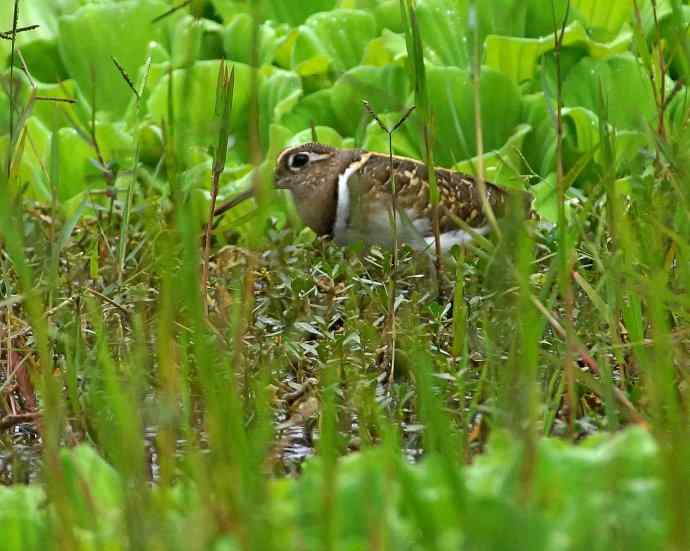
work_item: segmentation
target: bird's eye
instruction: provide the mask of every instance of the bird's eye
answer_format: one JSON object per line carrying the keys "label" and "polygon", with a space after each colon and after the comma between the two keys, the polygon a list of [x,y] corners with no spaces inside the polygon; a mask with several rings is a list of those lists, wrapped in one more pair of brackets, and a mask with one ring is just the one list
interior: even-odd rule
{"label": "bird's eye", "polygon": [[294,169],[298,169],[306,166],[309,162],[310,158],[308,154],[304,153],[295,153],[289,160],[289,164],[290,168]]}

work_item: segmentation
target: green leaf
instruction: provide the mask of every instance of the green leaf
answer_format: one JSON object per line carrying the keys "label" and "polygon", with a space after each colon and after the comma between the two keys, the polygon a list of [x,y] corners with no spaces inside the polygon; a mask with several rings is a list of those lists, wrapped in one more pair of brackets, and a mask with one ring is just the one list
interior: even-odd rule
{"label": "green leaf", "polygon": [[[619,32],[622,26],[631,19],[634,11],[634,3],[628,0],[609,0],[605,3],[598,0],[572,0],[572,5],[577,11],[579,15],[586,23],[590,27],[603,29],[612,34]],[[641,2],[642,5],[648,2]]]}
{"label": "green leaf", "polygon": [[293,132],[298,132],[308,128],[313,124],[332,127],[338,126],[337,117],[333,107],[332,97],[334,89],[330,89],[320,90],[302,97],[290,112],[285,112],[279,122],[288,128]]}
{"label": "green leaf", "polygon": [[[427,59],[432,63],[467,68],[472,60],[476,44],[481,48],[488,35],[524,37],[542,36],[552,31],[554,21],[550,4],[545,10],[544,0],[529,0],[518,2],[511,0],[493,0],[489,2],[477,2],[473,0],[418,0],[417,5],[417,15]],[[560,22],[565,14],[565,2],[556,2],[556,20]]]}
{"label": "green leaf", "polygon": [[399,0],[373,0],[368,3],[374,5],[369,7],[372,10],[378,24],[379,28],[386,29],[395,33],[400,33],[404,32],[399,5]]}
{"label": "green leaf", "polygon": [[310,0],[306,2],[302,0],[264,0],[263,7],[267,18],[282,22],[288,23],[293,26],[298,25],[305,21],[308,17],[319,12],[327,12],[335,7],[337,0]]}
{"label": "green leaf", "polygon": [[[65,127],[57,131],[58,136],[55,147],[51,150],[51,156],[57,156],[58,178],[56,183],[59,201],[64,202],[76,196],[85,190],[102,188],[104,183],[102,174],[94,164],[96,155],[91,145],[73,128]],[[134,151],[133,138],[123,130],[123,124],[97,123],[96,130],[96,136],[99,143],[101,153],[106,163],[116,161],[121,165],[125,164],[132,156]],[[52,165],[52,159],[47,165]]]}
{"label": "green leaf", "polygon": [[646,130],[648,122],[654,119],[656,112],[654,97],[644,69],[631,54],[615,56],[605,60],[584,58],[570,70],[563,83],[563,100],[567,107],[582,107],[595,113],[599,111],[602,99],[600,91],[603,90],[605,95],[603,99],[608,109],[607,119],[616,128],[631,130]]}
{"label": "green leaf", "polygon": [[334,10],[313,15],[298,29],[299,33],[292,51],[291,66],[303,75],[324,74],[330,69],[339,74],[360,64],[367,45],[376,35],[376,20],[369,12],[358,10]]}
{"label": "green leaf", "polygon": [[[69,124],[69,120],[78,120],[78,111],[75,105],[70,103],[60,102],[45,100],[35,101],[32,111],[32,115],[36,117],[49,128],[53,130],[63,127]],[[38,82],[36,83],[37,87],[36,94],[46,98],[62,98],[78,100],[76,83],[72,80],[66,80],[56,84],[45,84]]]}
{"label": "green leaf", "polygon": [[260,89],[260,128],[262,148],[267,149],[269,142],[269,129],[272,122],[281,121],[285,115],[291,112],[298,103],[303,93],[301,80],[296,73],[275,68],[267,67],[262,70],[263,78]]}
{"label": "green leaf", "polygon": [[10,551],[21,551],[27,549],[38,549],[47,537],[47,524],[45,515],[41,509],[45,500],[45,494],[42,488],[35,485],[27,486],[15,485],[10,487],[0,486],[0,527],[2,527],[2,540],[3,550]]}
{"label": "green leaf", "polygon": [[[502,187],[518,189],[525,189],[525,179],[522,175],[523,171],[523,158],[521,152],[523,142],[525,138],[531,131],[531,126],[523,124],[517,127],[514,133],[499,150],[487,152],[483,156],[483,160],[486,180]],[[477,156],[456,164],[453,168],[460,172],[477,176],[479,169]]]}
{"label": "green leaf", "polygon": [[[559,202],[556,173],[551,173],[540,182],[530,187],[529,190],[534,198],[532,206],[542,220],[557,224],[559,216]],[[566,201],[565,210],[567,219],[571,219],[571,214],[572,208],[567,202],[572,195],[566,192]]]}
{"label": "green leaf", "polygon": [[[342,136],[335,130],[331,128],[322,126],[316,126],[315,129],[319,143],[340,148],[344,146]],[[285,147],[289,147],[311,142],[312,142],[311,129],[306,129],[292,136],[285,145]]]}
{"label": "green leaf", "polygon": [[381,35],[368,43],[361,65],[371,65],[381,67],[400,62],[407,58],[407,51],[404,36],[384,29]]}
{"label": "green leaf", "polygon": [[161,0],[139,0],[85,5],[72,14],[61,17],[59,21],[59,47],[62,59],[69,74],[77,83],[89,103],[95,83],[97,109],[109,111],[116,116],[122,115],[130,102],[132,93],[113,64],[112,57],[117,58],[129,75],[136,75],[145,62],[148,43],[152,40],[165,43],[167,25],[174,25],[175,17],[169,18],[157,25],[152,25],[151,20],[167,10],[169,6]]}
{"label": "green leaf", "polygon": [[469,66],[470,52],[467,34],[467,25],[469,5],[468,1],[453,2],[448,0],[420,0],[417,4],[416,13],[424,47],[428,60],[433,64],[461,67]]}
{"label": "green leaf", "polygon": [[[529,38],[493,35],[487,36],[484,49],[485,53],[485,62],[489,67],[502,72],[517,82],[532,78],[535,74],[540,58],[554,49],[554,36],[550,34],[539,38]],[[627,30],[618,35],[612,42],[604,44],[593,41],[580,21],[572,22],[566,29],[563,38],[563,47],[569,47],[574,46],[584,48],[592,58],[599,59],[608,58],[625,51],[629,48],[632,41],[632,33]]]}
{"label": "green leaf", "polygon": [[102,180],[96,179],[101,175],[91,162],[95,156],[91,148],[73,128],[62,128],[57,131],[58,136],[54,140],[55,145],[51,150],[51,164],[59,167],[58,172],[59,176],[56,183],[58,200],[65,201],[75,196],[85,189],[89,180],[93,181],[98,187],[102,187]]}
{"label": "green leaf", "polygon": [[[190,69],[177,69],[172,72],[173,86],[173,105],[178,121],[184,120],[186,124],[183,130],[190,145],[199,145],[205,148],[214,145],[218,130],[218,122],[214,113],[216,85],[219,61],[202,61],[196,63]],[[244,64],[234,62],[235,82],[231,120],[231,128],[234,136],[240,141],[246,141],[249,120],[248,115],[252,68]],[[157,121],[168,120],[168,82],[171,76],[165,73],[152,90],[147,105],[149,114]],[[188,95],[185,98],[185,82],[187,78],[189,86]],[[261,87],[261,74],[257,79]]]}
{"label": "green leaf", "polygon": [[80,445],[68,450],[61,450],[61,459],[65,478],[64,486],[73,509],[77,525],[85,529],[94,528],[94,519],[98,519],[99,531],[108,532],[115,529],[122,512],[123,497],[122,490],[122,483],[118,474],[111,465],[101,458],[92,447],[85,445]]}
{"label": "green leaf", "polygon": [[[46,169],[49,157],[51,133],[37,117],[29,117],[23,130],[27,135],[27,143],[24,148],[24,152],[19,165],[19,181],[30,183],[25,193],[32,199],[48,203],[51,199],[51,194]],[[2,135],[0,139],[0,157],[5,158],[9,139],[9,135]]]}
{"label": "green leaf", "polygon": [[246,1],[238,0],[240,1],[228,0],[210,0],[210,3],[225,23],[231,22],[233,18],[239,14],[249,14],[251,10],[249,5]]}
{"label": "green leaf", "polygon": [[[224,43],[225,55],[227,59],[251,65],[252,59],[254,21],[250,14],[242,13],[234,16],[226,26],[224,32]],[[284,25],[277,26],[271,21],[258,25],[258,61],[260,65],[269,64],[273,61],[280,43],[288,33],[288,27]]]}
{"label": "green leaf", "polygon": [[334,84],[330,91],[331,102],[338,124],[337,128],[342,135],[354,135],[364,118],[368,117],[362,106],[362,100],[368,101],[376,113],[385,113],[403,111],[405,107],[410,90],[406,72],[403,67],[390,65],[383,67],[371,67],[363,66],[357,67],[343,74]]}
{"label": "green leaf", "polygon": [[185,65],[191,60],[206,60],[222,58],[224,53],[224,27],[217,22],[206,19],[197,19],[188,14],[177,18],[174,33],[174,39],[172,43],[172,61],[175,66]]}
{"label": "green leaf", "polygon": [[[428,65],[426,79],[433,115],[432,126],[434,142],[434,159],[437,166],[450,167],[462,160],[476,156],[475,90],[469,71],[453,67],[441,67]],[[480,78],[481,108],[480,121],[485,152],[500,149],[513,134],[520,121],[521,109],[519,90],[515,84],[503,74],[489,69],[483,69]],[[423,122],[421,112],[415,111],[402,128],[394,134],[393,142],[395,153],[422,159],[423,144],[422,135]],[[388,139],[377,126],[369,124],[363,145],[369,149],[388,152]],[[387,124],[396,123],[401,114],[384,117]]]}

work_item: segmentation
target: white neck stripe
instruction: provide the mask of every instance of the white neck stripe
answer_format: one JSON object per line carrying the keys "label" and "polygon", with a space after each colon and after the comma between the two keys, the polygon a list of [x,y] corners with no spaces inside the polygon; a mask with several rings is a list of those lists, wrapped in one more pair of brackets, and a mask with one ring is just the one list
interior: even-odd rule
{"label": "white neck stripe", "polygon": [[338,190],[336,216],[333,231],[333,237],[337,239],[346,233],[348,219],[350,215],[350,198],[348,182],[351,175],[362,167],[368,160],[371,154],[367,153],[358,160],[351,163],[346,169],[338,178]]}

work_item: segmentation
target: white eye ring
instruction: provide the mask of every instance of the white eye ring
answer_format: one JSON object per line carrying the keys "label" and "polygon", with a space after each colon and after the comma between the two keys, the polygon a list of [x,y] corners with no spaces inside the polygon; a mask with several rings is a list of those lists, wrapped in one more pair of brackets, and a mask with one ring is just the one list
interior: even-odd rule
{"label": "white eye ring", "polygon": [[330,155],[306,151],[300,151],[291,155],[288,159],[287,165],[292,172],[297,172],[306,167],[309,163],[320,160],[326,159],[330,157]]}
{"label": "white eye ring", "polygon": [[288,165],[291,170],[297,171],[303,168],[308,165],[311,160],[310,154],[303,152],[299,152],[290,156],[288,160]]}

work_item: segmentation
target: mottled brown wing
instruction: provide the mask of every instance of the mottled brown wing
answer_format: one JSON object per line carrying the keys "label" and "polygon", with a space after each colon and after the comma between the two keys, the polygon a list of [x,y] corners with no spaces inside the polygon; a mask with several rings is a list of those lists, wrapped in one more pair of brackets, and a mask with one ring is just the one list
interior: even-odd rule
{"label": "mottled brown wing", "polygon": [[[453,221],[453,217],[459,218],[472,227],[480,227],[486,225],[486,217],[483,210],[479,185],[474,177],[444,169],[436,169],[436,176],[443,207],[440,214],[440,232],[458,229],[458,225]],[[417,213],[413,218],[425,218],[432,219],[432,208],[430,204],[428,172],[423,163],[409,159],[393,156],[393,165],[396,176],[397,201],[400,210]],[[361,191],[372,196],[391,193],[389,159],[384,155],[374,154],[360,171],[363,177],[361,181],[367,183],[368,189]],[[493,209],[499,215],[503,210],[505,202],[505,193],[493,184],[486,183],[486,198]]]}

